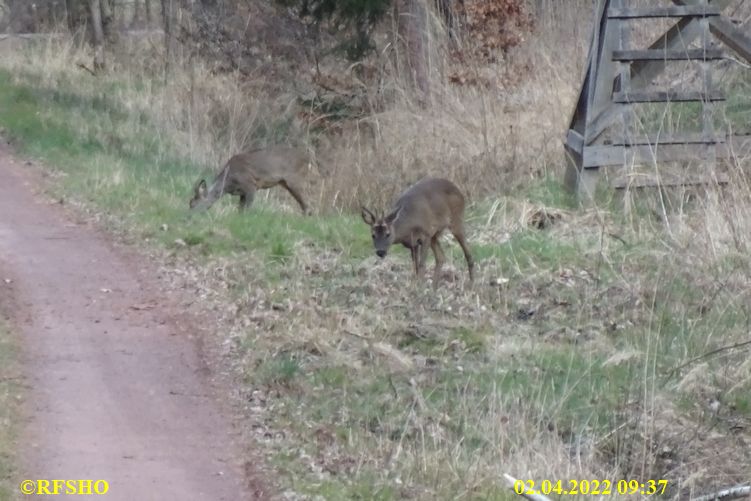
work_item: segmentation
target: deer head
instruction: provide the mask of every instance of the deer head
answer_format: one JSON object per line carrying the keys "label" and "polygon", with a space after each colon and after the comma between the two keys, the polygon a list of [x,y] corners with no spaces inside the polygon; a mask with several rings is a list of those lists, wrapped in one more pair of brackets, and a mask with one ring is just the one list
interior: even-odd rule
{"label": "deer head", "polygon": [[371,227],[371,233],[374,246],[376,251],[376,255],[383,258],[387,255],[388,248],[394,243],[395,236],[394,223],[398,217],[401,208],[396,209],[386,216],[377,217],[369,210],[363,206],[361,213],[363,221]]}

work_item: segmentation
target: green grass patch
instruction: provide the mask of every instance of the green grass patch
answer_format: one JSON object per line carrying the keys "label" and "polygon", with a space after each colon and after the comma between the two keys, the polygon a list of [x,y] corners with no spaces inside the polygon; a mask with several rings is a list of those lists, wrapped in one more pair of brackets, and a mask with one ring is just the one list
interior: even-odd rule
{"label": "green grass patch", "polygon": [[227,197],[205,213],[189,213],[188,208],[191,188],[199,173],[209,170],[169,156],[174,146],[158,142],[160,135],[156,127],[140,113],[129,114],[106,97],[83,100],[61,90],[17,86],[7,71],[0,71],[0,105],[4,110],[0,122],[10,137],[16,140],[22,152],[45,160],[66,174],[59,185],[60,194],[82,199],[115,218],[142,237],[154,238],[169,247],[179,238],[189,247],[198,247],[205,256],[251,250],[259,252],[268,261],[284,265],[292,255],[294,242],[304,240],[365,255],[370,243],[365,230],[355,217],[334,215],[316,218],[306,218],[296,213],[281,213],[266,209],[261,201],[256,201],[250,213],[241,214],[236,211],[236,201]]}
{"label": "green grass patch", "polygon": [[17,359],[18,353],[16,344],[9,330],[4,324],[0,323],[0,501],[16,499],[18,494],[18,480],[16,476],[17,453],[18,412],[21,390]]}

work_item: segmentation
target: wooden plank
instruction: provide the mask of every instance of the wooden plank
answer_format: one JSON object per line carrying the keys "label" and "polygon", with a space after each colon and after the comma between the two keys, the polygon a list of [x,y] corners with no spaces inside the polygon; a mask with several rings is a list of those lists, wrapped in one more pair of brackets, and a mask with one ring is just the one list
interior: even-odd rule
{"label": "wooden plank", "polygon": [[[623,166],[626,148],[632,150],[634,154],[634,160],[636,164],[648,164],[681,161],[696,161],[705,157],[708,147],[704,144],[658,144],[657,146],[651,145],[641,145],[628,148],[616,145],[606,145],[584,146],[581,163],[584,169],[603,166]],[[751,154],[751,135],[738,135],[728,137],[724,143],[717,145],[716,154],[718,158],[744,158]]]}
{"label": "wooden plank", "polygon": [[[600,29],[599,46],[595,63],[596,67],[596,72],[593,85],[590,90],[592,99],[590,108],[588,109],[587,124],[595,116],[599,115],[603,110],[612,106],[613,83],[616,76],[618,62],[612,61],[612,51],[619,48],[618,44],[620,37],[618,22],[607,19],[606,13],[603,13]],[[620,8],[622,0],[606,0],[604,3],[605,7],[612,5]]]}
{"label": "wooden plank", "polygon": [[623,146],[608,145],[604,146],[584,146],[582,164],[584,168],[612,166],[623,166],[627,148],[631,151],[635,164],[639,165],[680,161],[694,161],[703,157],[707,148],[703,145],[662,145],[657,147],[645,145],[628,148]]}
{"label": "wooden plank", "polygon": [[565,185],[571,192],[575,193],[580,202],[585,204],[593,201],[595,190],[599,176],[599,169],[595,168],[585,169],[582,168],[582,158],[580,154],[570,149],[568,145],[564,145],[564,149],[566,153],[567,162],[564,180]]}
{"label": "wooden plank", "polygon": [[751,156],[751,135],[747,134],[745,135],[733,135],[727,138],[726,143],[718,148],[718,157],[721,156],[724,158],[746,158]]}
{"label": "wooden plank", "polygon": [[[702,103],[702,133],[704,138],[708,141],[714,138],[716,135],[714,131],[713,116],[714,104],[708,100]],[[702,91],[708,94],[712,92],[714,88],[712,76],[712,63],[703,60],[700,64],[703,84]],[[701,18],[700,25],[702,29],[701,41],[702,47],[706,49],[709,45],[711,36],[709,26],[709,18]],[[710,147],[707,152],[712,157],[712,161],[716,163],[716,148]]]}
{"label": "wooden plank", "polygon": [[747,32],[737,28],[729,21],[723,17],[710,20],[709,24],[710,32],[717,38],[740,55],[747,63],[751,64],[751,36],[748,35]]}
{"label": "wooden plank", "polygon": [[633,91],[628,93],[618,92],[613,94],[613,102],[618,103],[646,103],[669,102],[691,102],[714,101],[725,101],[723,93],[716,91],[707,93],[700,91],[686,91],[682,92],[676,91]]}
{"label": "wooden plank", "polygon": [[[751,64],[751,36],[747,35],[747,30],[739,29],[730,21],[724,16],[710,18],[710,30],[712,34],[739,54],[747,63]],[[714,0],[710,4],[722,10],[730,4],[730,0]],[[695,4],[700,0],[672,0],[674,4],[683,5],[688,5]],[[700,31],[695,34],[691,32],[691,35],[697,36],[701,33]],[[690,43],[691,39],[685,42]]]}
{"label": "wooden plank", "polygon": [[600,0],[598,10],[594,22],[594,27],[586,62],[584,76],[580,88],[576,105],[571,116],[569,129],[584,133],[589,109],[592,101],[592,90],[594,85],[595,71],[595,61],[597,61],[597,51],[599,44],[598,40],[600,32],[599,27],[605,13],[606,5],[606,0]]}
{"label": "wooden plank", "polygon": [[[650,45],[649,49],[674,50],[685,50],[695,39],[701,35],[702,31],[697,18],[693,17],[687,17],[681,19],[664,34],[658,38]],[[644,87],[665,69],[665,60],[658,61],[637,61],[632,66],[632,79]],[[711,4],[721,10],[726,9],[732,0],[712,0]],[[674,3],[682,5],[697,5],[700,0],[673,0]],[[722,18],[716,17],[710,19],[710,27],[712,22]]]}
{"label": "wooden plank", "polygon": [[[621,138],[628,138],[632,137],[634,133],[633,128],[634,116],[632,104],[628,103],[618,105],[621,111],[621,123],[622,121],[621,134]],[[621,61],[619,65],[620,80],[618,90],[625,95],[629,95],[632,91],[631,86],[631,62],[625,62]],[[630,42],[630,29],[632,23],[620,19],[613,21],[619,25],[620,37],[618,49],[622,51],[628,50]],[[633,151],[626,148],[624,158],[624,166],[629,166],[633,164],[634,160]]]}
{"label": "wooden plank", "polygon": [[578,132],[570,129],[567,134],[566,143],[571,149],[581,154],[584,144],[584,139],[582,135]]}
{"label": "wooden plank", "polygon": [[590,145],[595,142],[600,135],[611,126],[620,116],[619,106],[612,105],[605,109],[598,115],[591,120],[588,125],[585,136],[585,144]]}
{"label": "wooden plank", "polygon": [[616,179],[611,185],[615,190],[649,188],[706,185],[723,185],[728,184],[730,180],[728,176],[724,174],[717,174],[714,176],[699,176],[695,175],[681,176],[667,176],[659,178],[653,175],[637,175],[629,177],[625,179]]}
{"label": "wooden plank", "polygon": [[611,19],[629,19],[652,18],[673,18],[696,17],[719,16],[722,12],[716,5],[697,5],[671,6],[640,7],[634,8],[610,8],[607,16]]}
{"label": "wooden plank", "polygon": [[724,53],[721,49],[696,49],[674,50],[652,49],[644,50],[619,50],[613,51],[613,60],[625,62],[632,61],[676,61],[699,60],[717,60],[725,58]]}
{"label": "wooden plank", "polygon": [[640,135],[627,138],[621,138],[614,140],[611,144],[615,146],[633,146],[650,145],[655,147],[665,145],[678,145],[701,144],[707,145],[712,144],[720,144],[725,143],[725,137],[717,137],[706,139],[703,133],[697,134],[667,135],[655,134],[657,135]]}

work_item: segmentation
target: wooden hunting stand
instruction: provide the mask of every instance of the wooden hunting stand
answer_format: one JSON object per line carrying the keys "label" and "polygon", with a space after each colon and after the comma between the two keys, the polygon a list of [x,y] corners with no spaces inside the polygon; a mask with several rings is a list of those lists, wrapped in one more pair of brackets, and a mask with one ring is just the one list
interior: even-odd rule
{"label": "wooden hunting stand", "polygon": [[[751,39],[746,30],[739,29],[722,13],[731,0],[677,0],[647,7],[632,7],[629,0],[600,0],[585,75],[564,145],[569,162],[565,184],[582,198],[592,198],[600,168],[610,166],[628,166],[702,159],[713,168],[717,159],[751,153],[751,135],[729,135],[714,128],[712,111],[715,104],[724,101],[724,97],[712,84],[712,63],[725,58],[725,53],[711,44],[712,36],[734,51],[740,59],[751,64]],[[633,103],[681,103],[698,101],[702,105],[701,131],[694,134],[685,133],[668,136],[652,133],[635,133]],[[701,83],[692,90],[668,88],[648,89],[653,80],[662,73],[670,61],[689,61],[698,64]],[[631,26],[643,19],[673,18],[678,21],[646,49],[636,49],[630,46]],[[621,119],[617,133],[611,130]],[[688,181],[679,184],[694,184]]]}

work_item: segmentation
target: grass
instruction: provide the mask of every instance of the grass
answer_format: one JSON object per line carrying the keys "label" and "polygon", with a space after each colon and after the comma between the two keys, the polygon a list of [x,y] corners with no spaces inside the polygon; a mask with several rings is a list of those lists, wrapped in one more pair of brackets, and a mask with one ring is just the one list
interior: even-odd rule
{"label": "grass", "polygon": [[[747,340],[751,276],[748,256],[749,208],[742,158],[736,168],[736,190],[684,203],[685,192],[670,198],[641,196],[626,214],[612,198],[593,210],[579,211],[558,183],[550,156],[516,172],[523,188],[501,195],[485,188],[503,183],[459,168],[450,175],[465,179],[471,198],[466,221],[479,275],[473,287],[466,283],[466,268],[457,244],[445,244],[450,265],[439,289],[412,282],[407,252],[400,248],[381,261],[374,257],[366,228],[357,215],[344,209],[375,185],[385,193],[365,195],[364,203],[379,203],[407,181],[406,151],[427,165],[438,155],[459,155],[466,166],[476,151],[470,135],[452,134],[453,145],[436,147],[435,140],[412,133],[432,119],[439,130],[450,122],[414,110],[416,123],[404,124],[394,110],[370,118],[382,124],[389,154],[365,152],[353,172],[384,170],[361,179],[333,170],[348,185],[343,202],[330,202],[333,181],[322,180],[317,197],[328,205],[314,218],[304,218],[281,190],[260,193],[250,214],[238,214],[232,201],[224,200],[205,213],[189,214],[187,204],[192,185],[226,146],[226,129],[258,139],[291,133],[282,120],[253,100],[249,129],[231,125],[235,113],[216,104],[225,125],[217,132],[202,124],[199,109],[179,120],[169,96],[179,92],[183,74],[170,89],[134,69],[129,75],[113,72],[93,81],[56,62],[47,49],[3,61],[0,73],[0,124],[22,153],[44,162],[52,172],[51,194],[85,210],[127,239],[149,247],[173,274],[176,287],[194,289],[204,305],[223,315],[216,341],[231,350],[225,362],[237,376],[241,397],[262,415],[270,439],[260,444],[286,487],[298,493],[330,499],[512,499],[501,474],[540,479],[670,479],[670,495],[710,490],[742,481],[751,460],[738,437],[750,413],[748,349],[728,347]],[[556,218],[543,230],[531,222],[543,207]],[[204,76],[207,96],[231,84]],[[335,155],[354,155],[348,137]],[[707,410],[708,398],[720,401],[717,412]],[[239,110],[245,96],[230,94]],[[487,127],[501,131],[502,121]]]}
{"label": "grass", "polygon": [[17,346],[10,332],[4,323],[0,323],[0,500],[9,501],[16,498],[18,493],[18,479],[16,475],[18,416],[20,389],[17,360]]}

